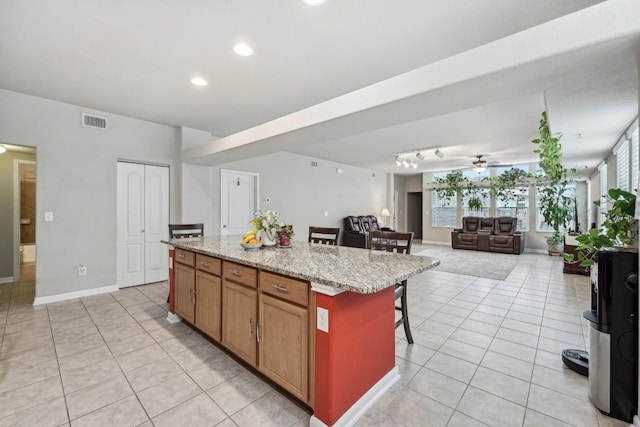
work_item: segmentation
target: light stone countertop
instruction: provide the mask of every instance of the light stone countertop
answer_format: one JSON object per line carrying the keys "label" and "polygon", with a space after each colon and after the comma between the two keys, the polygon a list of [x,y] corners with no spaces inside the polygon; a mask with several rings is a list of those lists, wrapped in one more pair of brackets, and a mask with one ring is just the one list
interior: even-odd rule
{"label": "light stone countertop", "polygon": [[374,293],[441,264],[437,258],[392,253],[347,247],[312,244],[301,241],[292,241],[292,248],[262,248],[256,251],[246,251],[240,246],[241,236],[231,236],[173,239],[164,242],[181,249],[212,256],[269,271],[357,293]]}

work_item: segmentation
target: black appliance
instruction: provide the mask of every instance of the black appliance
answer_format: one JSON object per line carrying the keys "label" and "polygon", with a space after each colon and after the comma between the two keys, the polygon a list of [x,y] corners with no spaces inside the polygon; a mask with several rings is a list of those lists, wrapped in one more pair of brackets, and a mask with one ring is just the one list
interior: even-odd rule
{"label": "black appliance", "polygon": [[633,417],[637,412],[638,362],[638,301],[637,286],[638,256],[637,249],[613,248],[600,251],[595,258],[596,264],[591,268],[592,309],[584,312],[584,317],[590,321],[589,376],[589,397],[596,407],[602,412],[612,417],[632,423]]}

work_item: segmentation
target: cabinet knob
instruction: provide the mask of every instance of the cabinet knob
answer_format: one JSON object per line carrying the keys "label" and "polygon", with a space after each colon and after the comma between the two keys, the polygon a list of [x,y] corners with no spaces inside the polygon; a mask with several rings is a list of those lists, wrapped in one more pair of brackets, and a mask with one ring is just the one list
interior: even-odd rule
{"label": "cabinet knob", "polygon": [[201,265],[207,267],[209,267],[210,264],[209,263],[205,261],[201,261]]}
{"label": "cabinet knob", "polygon": [[240,276],[241,274],[241,272],[240,271],[236,269],[233,269],[229,271],[236,276]]}

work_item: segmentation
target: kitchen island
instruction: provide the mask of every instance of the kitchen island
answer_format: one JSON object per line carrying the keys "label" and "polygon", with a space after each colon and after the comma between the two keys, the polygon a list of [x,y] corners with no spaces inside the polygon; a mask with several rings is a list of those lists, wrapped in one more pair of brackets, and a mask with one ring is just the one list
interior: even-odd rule
{"label": "kitchen island", "polygon": [[171,299],[169,320],[184,319],[314,410],[311,425],[344,425],[354,420],[400,377],[395,366],[394,299],[394,284],[438,265],[440,261],[431,258],[337,246],[320,245],[294,241],[292,248],[264,248],[254,251],[246,251],[239,245],[240,235],[171,240]]}

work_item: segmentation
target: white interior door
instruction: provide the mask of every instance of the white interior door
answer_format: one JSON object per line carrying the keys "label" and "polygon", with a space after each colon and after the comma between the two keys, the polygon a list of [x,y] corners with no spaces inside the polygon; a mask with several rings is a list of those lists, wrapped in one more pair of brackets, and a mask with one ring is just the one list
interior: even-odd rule
{"label": "white interior door", "polygon": [[118,162],[117,217],[118,230],[117,247],[117,280],[120,287],[132,286],[164,280],[168,279],[168,248],[160,241],[168,237],[169,185],[169,168],[165,167],[123,162]]}
{"label": "white interior door", "polygon": [[168,246],[160,241],[168,239],[169,206],[169,167],[145,165],[145,225],[144,230],[145,246],[144,251],[145,283],[149,283],[168,280]]}
{"label": "white interior door", "polygon": [[259,209],[258,199],[259,195],[259,174],[241,171],[221,170],[221,235],[243,234],[252,227],[249,224],[253,217],[254,212]]}

